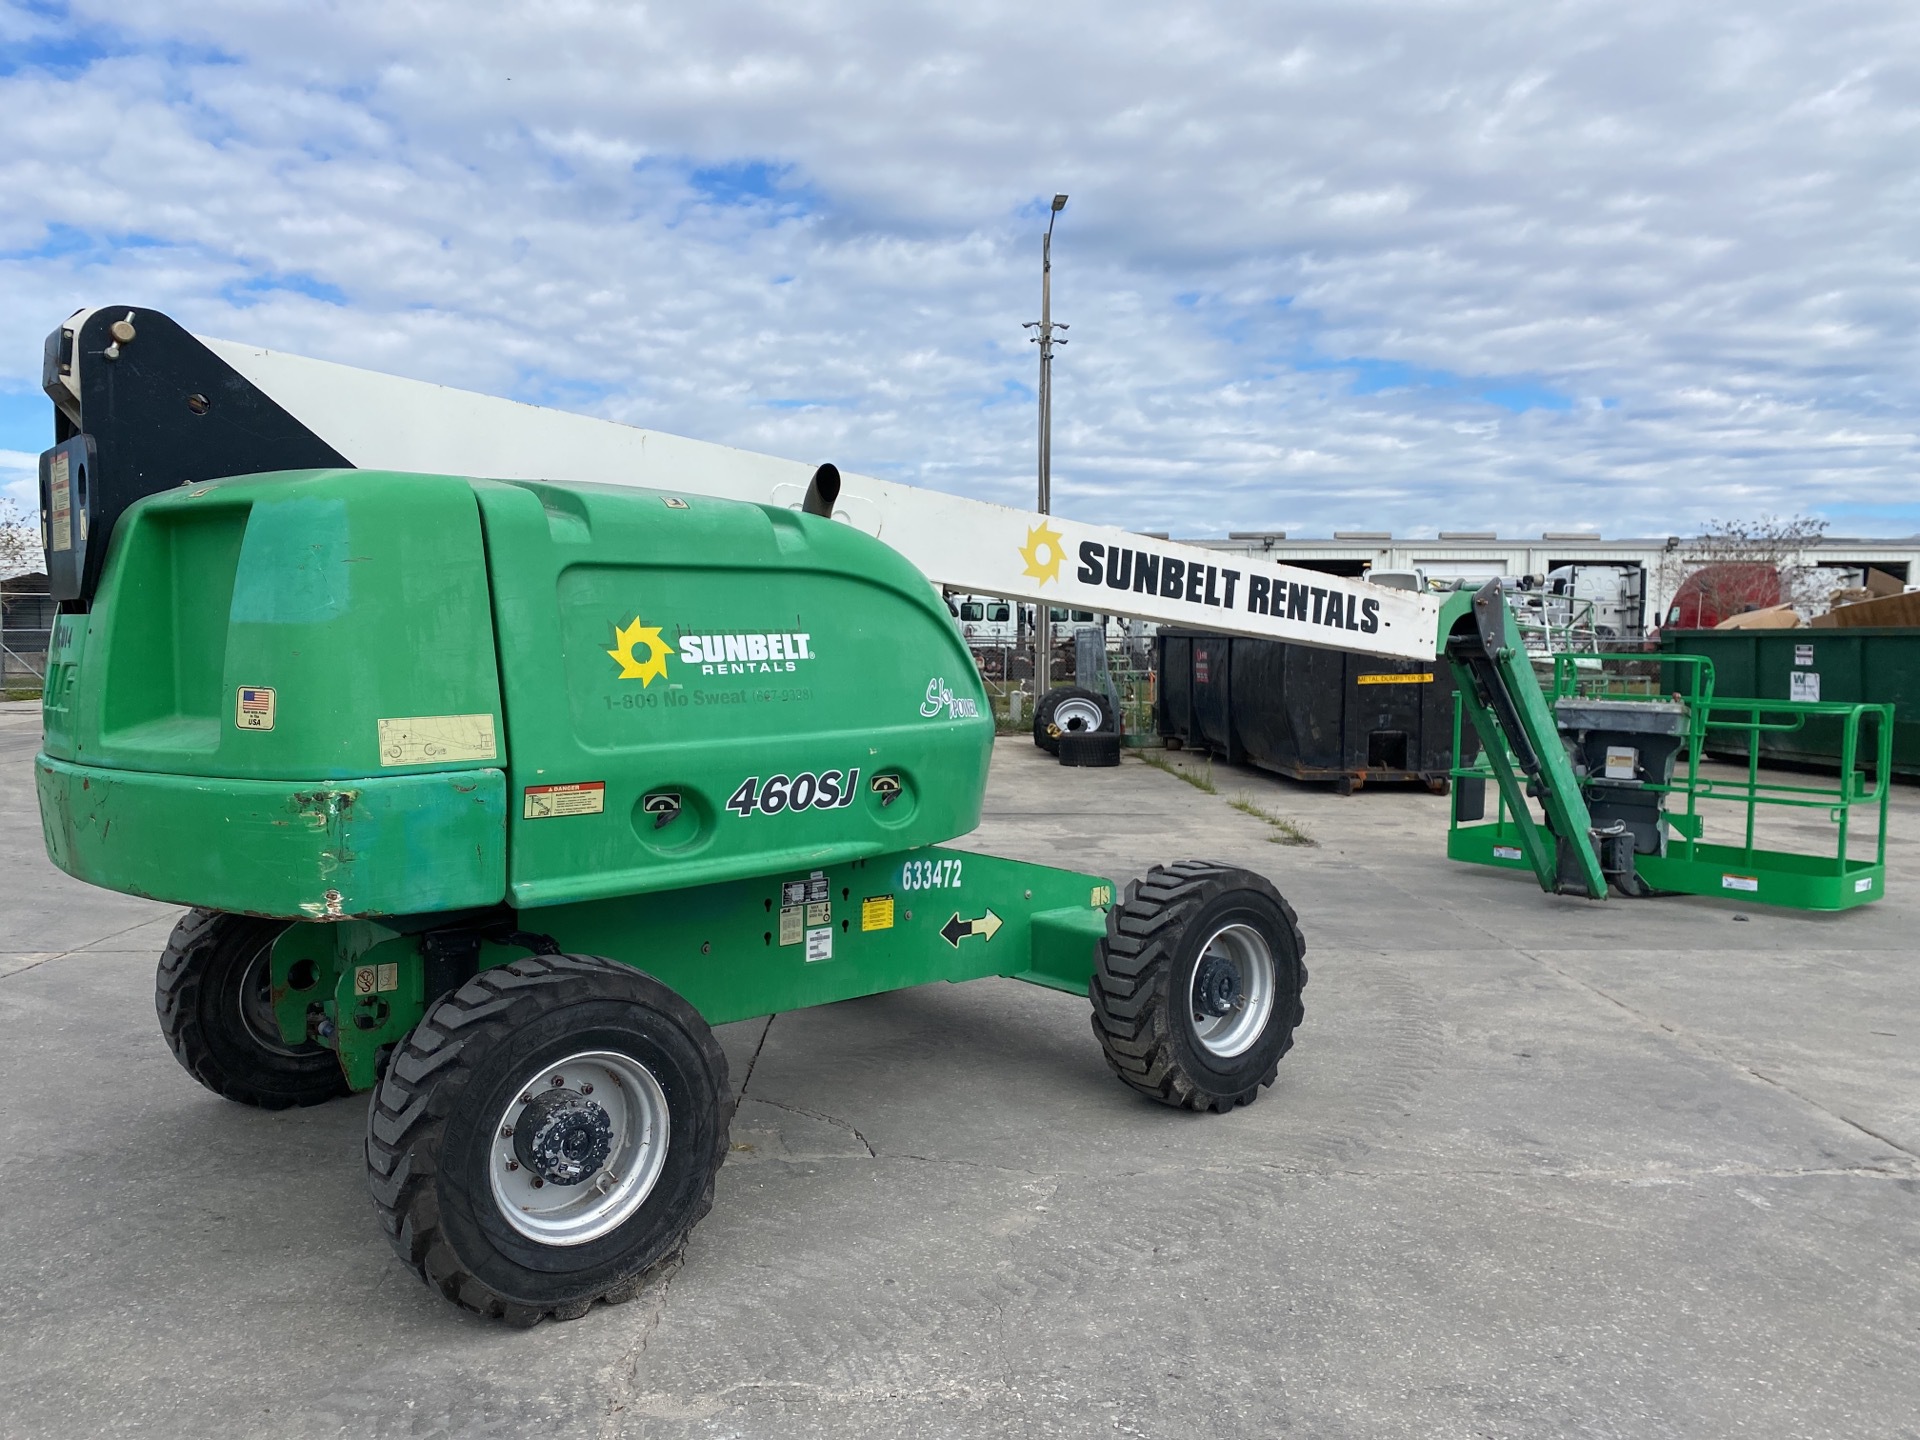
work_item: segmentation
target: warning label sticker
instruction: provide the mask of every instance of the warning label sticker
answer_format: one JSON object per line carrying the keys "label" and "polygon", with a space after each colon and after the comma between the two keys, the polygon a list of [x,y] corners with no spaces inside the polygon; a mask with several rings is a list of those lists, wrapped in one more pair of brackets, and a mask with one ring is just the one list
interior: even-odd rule
{"label": "warning label sticker", "polygon": [[807,881],[782,882],[781,901],[782,907],[804,905],[807,897]]}
{"label": "warning label sticker", "polygon": [[604,809],[605,781],[570,783],[526,787],[523,794],[523,817],[527,820],[602,813]]}
{"label": "warning label sticker", "polygon": [[1758,877],[1722,874],[1722,889],[1747,892],[1758,892]]}
{"label": "warning label sticker", "polygon": [[830,927],[807,930],[806,935],[805,959],[808,963],[831,960],[833,952],[834,930]]}
{"label": "warning label sticker", "polygon": [[379,757],[382,767],[474,760],[492,760],[497,758],[494,718],[490,713],[440,716],[381,718],[377,722]]}
{"label": "warning label sticker", "polygon": [[399,988],[399,967],[397,963],[356,966],[354,973],[354,993],[361,997],[393,992]]}
{"label": "warning label sticker", "polygon": [[1864,876],[1856,880],[1854,886],[1855,893],[1867,893],[1872,889],[1873,881],[1873,876]]}
{"label": "warning label sticker", "polygon": [[825,903],[830,900],[830,883],[823,872],[817,871],[811,875],[806,883],[806,899],[809,904]]}
{"label": "warning label sticker", "polygon": [[861,903],[861,928],[863,932],[889,929],[894,928],[895,905],[893,896],[889,895],[864,898]]}
{"label": "warning label sticker", "polygon": [[1492,853],[1496,859],[1513,860],[1520,860],[1524,858],[1520,848],[1500,845],[1494,845]]}
{"label": "warning label sticker", "polygon": [[56,552],[72,550],[72,517],[70,467],[70,455],[64,450],[54,454],[50,463],[50,514],[51,548]]}

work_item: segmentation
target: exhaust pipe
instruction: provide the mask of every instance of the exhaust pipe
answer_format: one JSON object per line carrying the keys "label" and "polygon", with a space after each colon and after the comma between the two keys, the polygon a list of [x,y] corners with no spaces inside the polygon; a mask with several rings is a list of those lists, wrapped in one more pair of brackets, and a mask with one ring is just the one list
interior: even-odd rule
{"label": "exhaust pipe", "polygon": [[831,463],[823,463],[814,472],[801,508],[804,513],[832,519],[834,505],[841,488],[841,476],[836,466]]}

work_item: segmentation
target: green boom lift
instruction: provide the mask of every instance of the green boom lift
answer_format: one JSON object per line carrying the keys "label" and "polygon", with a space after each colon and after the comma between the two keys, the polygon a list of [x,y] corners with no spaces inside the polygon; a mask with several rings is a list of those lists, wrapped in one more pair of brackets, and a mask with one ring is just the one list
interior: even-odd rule
{"label": "green boom lift", "polygon": [[1459,672],[1525,855],[1547,886],[1602,897],[1609,884],[1580,788],[1497,591],[1440,600],[1271,567],[1242,576],[1210,552],[853,478],[639,431],[195,337],[156,311],[82,311],[49,337],[43,380],[57,412],[41,475],[49,577],[61,605],[49,656],[38,789],[47,852],[64,871],[96,885],[189,906],[158,966],[161,1028],[184,1068],[217,1094],[270,1109],[370,1090],[365,1163],[376,1212],[399,1256],[450,1301],[524,1325],[627,1298],[708,1208],[726,1149],[731,1090],[710,1026],[932,981],[1008,976],[1091,999],[1093,1029],[1119,1079],[1167,1105],[1221,1111],[1254,1100],[1292,1044],[1306,976],[1295,913],[1265,877],[1207,861],[1158,866],[1135,883],[945,848],[978,824],[993,736],[991,709],[966,647],[926,576],[978,589],[1385,654],[1447,656]]}

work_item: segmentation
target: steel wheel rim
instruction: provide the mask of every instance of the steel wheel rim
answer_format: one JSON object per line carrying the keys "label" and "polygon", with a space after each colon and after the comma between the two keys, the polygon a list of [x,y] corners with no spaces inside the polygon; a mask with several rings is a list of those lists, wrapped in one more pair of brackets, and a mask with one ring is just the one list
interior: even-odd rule
{"label": "steel wheel rim", "polygon": [[1053,724],[1060,733],[1077,733],[1097,731],[1101,727],[1102,715],[1101,708],[1097,702],[1080,697],[1070,697],[1063,700],[1056,706],[1053,716]]}
{"label": "steel wheel rim", "polygon": [[[489,1156],[489,1177],[493,1197],[504,1219],[520,1234],[542,1244],[565,1246],[586,1244],[616,1230],[640,1208],[660,1178],[670,1142],[670,1114],[665,1093],[652,1072],[632,1057],[613,1051],[588,1051],[549,1064],[524,1079],[496,1121]],[[605,1112],[611,1128],[611,1147],[601,1164],[577,1184],[547,1183],[521,1162],[516,1143],[517,1128],[530,1103],[550,1089],[564,1089],[583,1096]]]}
{"label": "steel wheel rim", "polygon": [[290,1047],[282,1038],[272,1001],[271,940],[259,946],[247,962],[235,991],[235,1001],[242,1030],[255,1044],[272,1053],[290,1057],[299,1057],[311,1052],[309,1047]]}
{"label": "steel wheel rim", "polygon": [[[1221,1059],[1233,1059],[1251,1049],[1265,1029],[1274,1007],[1277,985],[1272,951],[1262,933],[1245,923],[1231,923],[1216,930],[1201,948],[1189,980],[1188,1013],[1192,1016],[1195,1042],[1208,1054]],[[1201,994],[1201,979],[1210,959],[1234,965],[1240,977],[1239,1004],[1223,1014],[1210,1014]]]}

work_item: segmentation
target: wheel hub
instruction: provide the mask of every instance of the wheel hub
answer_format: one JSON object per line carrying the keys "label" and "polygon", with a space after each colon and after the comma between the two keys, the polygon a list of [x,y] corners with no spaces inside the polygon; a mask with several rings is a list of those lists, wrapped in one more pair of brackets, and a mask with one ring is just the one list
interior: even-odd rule
{"label": "wheel hub", "polygon": [[1098,730],[1102,718],[1100,708],[1096,703],[1074,696],[1062,702],[1055,708],[1052,727],[1056,736],[1063,733],[1081,733]]}
{"label": "wheel hub", "polygon": [[1239,967],[1230,957],[1217,953],[1208,953],[1197,968],[1193,989],[1196,1008],[1208,1017],[1222,1017],[1241,1009],[1245,1003],[1243,978]]}
{"label": "wheel hub", "polygon": [[521,1164],[548,1183],[563,1186],[577,1185],[589,1179],[605,1165],[613,1148],[613,1124],[605,1107],[576,1091],[566,1088],[543,1091],[526,1107],[514,1126],[513,1149]]}
{"label": "wheel hub", "polygon": [[1236,919],[1221,926],[1207,938],[1194,967],[1188,993],[1193,1039],[1205,1054],[1227,1061],[1248,1052],[1260,1039],[1274,1010],[1277,990],[1276,969],[1271,946],[1256,927]]}

